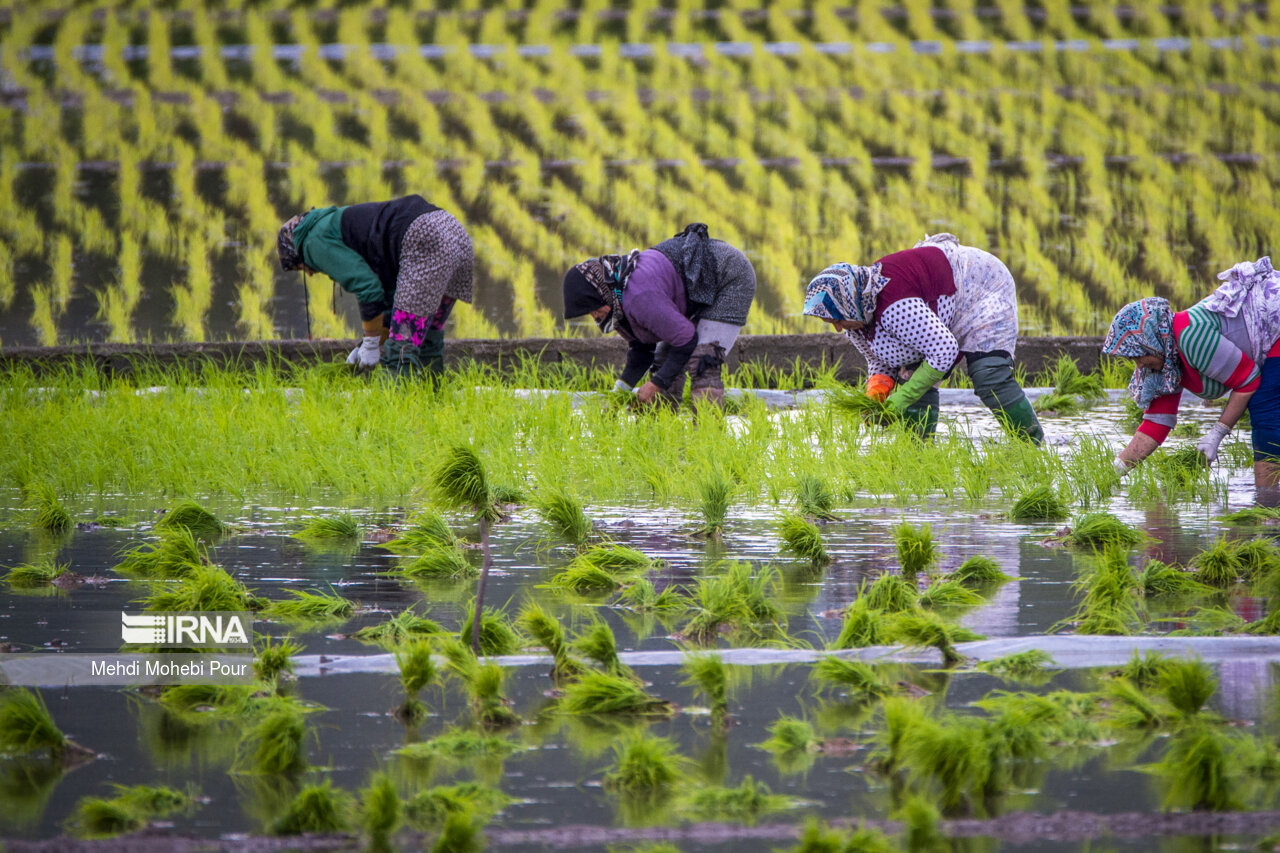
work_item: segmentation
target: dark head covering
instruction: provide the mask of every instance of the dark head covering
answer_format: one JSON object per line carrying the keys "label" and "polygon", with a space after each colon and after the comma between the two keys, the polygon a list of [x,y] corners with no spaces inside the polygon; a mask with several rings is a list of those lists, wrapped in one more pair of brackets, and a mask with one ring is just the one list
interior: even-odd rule
{"label": "dark head covering", "polygon": [[563,280],[564,316],[569,319],[585,315],[609,303],[602,295],[600,291],[590,280],[580,264],[570,268],[566,273]]}
{"label": "dark head covering", "polygon": [[606,255],[589,259],[574,266],[567,272],[564,281],[565,317],[571,318],[587,314],[607,304],[612,309],[607,317],[597,323],[601,331],[607,334],[615,328],[622,330],[628,329],[622,310],[622,295],[639,258],[640,250],[634,249],[627,255]]}
{"label": "dark head covering", "polygon": [[300,254],[295,246],[293,239],[294,230],[301,220],[303,215],[299,213],[282,224],[278,234],[277,248],[281,265],[285,271],[290,271],[300,269],[303,263]]}

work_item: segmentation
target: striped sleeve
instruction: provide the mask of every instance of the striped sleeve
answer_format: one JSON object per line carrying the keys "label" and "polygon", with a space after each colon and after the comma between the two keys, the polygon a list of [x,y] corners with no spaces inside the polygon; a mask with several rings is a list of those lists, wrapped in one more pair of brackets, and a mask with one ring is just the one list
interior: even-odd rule
{"label": "striped sleeve", "polygon": [[1260,370],[1251,357],[1242,351],[1224,335],[1222,318],[1202,307],[1195,306],[1186,312],[1187,322],[1178,335],[1178,348],[1187,365],[1199,373],[1207,390],[1215,388],[1215,382],[1227,391],[1254,392],[1260,384]]}
{"label": "striped sleeve", "polygon": [[1155,398],[1145,412],[1143,420],[1138,429],[1139,432],[1149,436],[1159,444],[1163,443],[1176,423],[1181,391]]}

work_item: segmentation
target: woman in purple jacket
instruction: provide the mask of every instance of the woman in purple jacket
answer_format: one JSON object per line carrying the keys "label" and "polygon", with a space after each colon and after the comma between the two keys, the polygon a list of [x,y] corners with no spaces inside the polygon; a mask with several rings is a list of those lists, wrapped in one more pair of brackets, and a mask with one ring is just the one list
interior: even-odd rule
{"label": "woman in purple jacket", "polygon": [[649,379],[636,393],[640,404],[649,404],[658,398],[677,406],[682,398],[686,374],[691,378],[692,398],[723,402],[722,364],[747,319],[756,286],[754,269],[744,253],[723,241],[710,239],[705,225],[696,222],[674,237],[648,250],[634,250],[626,255],[606,255],[577,264],[566,273],[563,283],[566,319],[590,314],[604,333],[615,330],[630,343],[626,364],[616,388],[630,390],[648,371]]}

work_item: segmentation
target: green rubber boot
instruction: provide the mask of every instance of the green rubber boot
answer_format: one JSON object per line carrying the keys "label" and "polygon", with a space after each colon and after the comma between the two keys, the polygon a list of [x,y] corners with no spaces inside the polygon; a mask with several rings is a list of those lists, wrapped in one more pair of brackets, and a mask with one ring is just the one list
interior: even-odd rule
{"label": "green rubber boot", "polygon": [[1031,403],[1024,395],[1021,399],[1009,406],[1003,408],[993,409],[993,413],[1007,432],[1022,437],[1036,445],[1041,445],[1044,440],[1043,430]]}
{"label": "green rubber boot", "polygon": [[425,338],[420,348],[420,358],[422,366],[434,377],[440,377],[444,371],[444,351],[445,331],[441,330],[430,330],[425,333]]}
{"label": "green rubber boot", "polygon": [[919,437],[923,440],[931,439],[935,435],[939,414],[940,395],[937,388],[931,388],[918,400],[906,409],[903,414],[903,423]]}
{"label": "green rubber boot", "polygon": [[381,365],[390,375],[397,379],[405,379],[414,376],[424,368],[421,349],[408,341],[397,340],[389,338],[384,344]]}

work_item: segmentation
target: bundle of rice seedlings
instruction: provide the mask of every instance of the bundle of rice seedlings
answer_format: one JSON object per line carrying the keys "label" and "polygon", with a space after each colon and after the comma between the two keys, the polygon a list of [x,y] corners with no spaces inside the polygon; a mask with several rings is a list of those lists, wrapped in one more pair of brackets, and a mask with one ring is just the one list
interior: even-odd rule
{"label": "bundle of rice seedlings", "polygon": [[638,613],[676,614],[687,609],[688,604],[685,598],[679,594],[677,587],[669,584],[659,593],[648,578],[640,577],[623,590],[619,597],[618,602],[629,609]]}
{"label": "bundle of rice seedlings", "polygon": [[1212,589],[1196,579],[1195,573],[1181,569],[1152,558],[1137,577],[1138,588],[1147,597],[1165,596],[1198,595],[1210,593]]}
{"label": "bundle of rice seedlings", "polygon": [[858,600],[863,601],[869,609],[886,613],[895,613],[913,610],[917,607],[919,595],[915,584],[902,576],[886,572],[882,574],[869,586],[863,585]]}
{"label": "bundle of rice seedlings", "polygon": [[321,622],[341,620],[350,617],[354,611],[354,602],[332,593],[309,592],[300,590],[289,590],[290,599],[271,601],[262,611],[262,615],[268,618],[297,622]]}
{"label": "bundle of rice seedlings", "polygon": [[485,837],[482,831],[482,822],[469,811],[456,811],[447,816],[440,834],[431,848],[430,853],[481,853],[486,849]]}
{"label": "bundle of rice seedlings", "polygon": [[783,715],[766,729],[771,736],[759,745],[776,754],[818,751],[821,743],[812,725],[807,721],[799,718]]}
{"label": "bundle of rice seedlings", "polygon": [[876,735],[877,744],[874,759],[874,765],[883,775],[892,775],[900,769],[906,757],[906,746],[917,728],[928,722],[929,718],[924,708],[915,701],[896,697],[887,697],[882,704],[881,710],[884,726]]}
{"label": "bundle of rice seedlings", "polygon": [[1171,661],[1157,652],[1148,652],[1144,654],[1135,649],[1129,661],[1119,670],[1115,674],[1142,689],[1149,689],[1159,683],[1165,670]]}
{"label": "bundle of rice seedlings", "polygon": [[50,556],[38,563],[18,565],[8,570],[4,578],[5,582],[13,589],[33,589],[52,585],[55,579],[69,570],[69,563],[57,563]]}
{"label": "bundle of rice seedlings", "polygon": [[1109,682],[1104,690],[1108,701],[1108,718],[1110,723],[1118,728],[1129,729],[1158,729],[1165,725],[1166,712],[1150,698],[1146,692],[1127,679],[1119,678]]}
{"label": "bundle of rice seedlings", "polygon": [[1219,520],[1229,524],[1260,524],[1280,520],[1280,507],[1267,507],[1255,505],[1219,517]]}
{"label": "bundle of rice seedlings", "polygon": [[801,515],[813,518],[820,521],[836,521],[840,518],[832,512],[834,497],[827,485],[821,478],[812,474],[801,474],[797,480],[797,492],[796,497],[797,507]]}
{"label": "bundle of rice seedlings", "polygon": [[245,710],[254,691],[252,687],[236,685],[186,684],[166,687],[159,697],[160,704],[174,711],[192,711],[208,709],[237,713]]}
{"label": "bundle of rice seedlings", "polygon": [[436,622],[407,609],[384,622],[362,628],[349,636],[362,642],[370,643],[385,647],[394,647],[410,641],[444,633],[444,629]]}
{"label": "bundle of rice seedlings", "polygon": [[437,678],[436,668],[431,657],[431,647],[427,641],[418,639],[404,644],[395,654],[402,686],[405,692],[405,701],[396,709],[396,715],[403,720],[410,722],[418,721],[426,712],[426,708],[419,698],[420,692]]}
{"label": "bundle of rice seedlings", "polygon": [[394,783],[386,773],[379,773],[361,793],[358,806],[359,826],[369,841],[370,850],[388,850],[388,838],[400,825],[402,818],[402,804]]}
{"label": "bundle of rice seedlings", "polygon": [[902,835],[907,849],[913,851],[937,850],[945,846],[947,839],[941,828],[941,813],[928,797],[916,793],[908,796],[901,807],[892,813],[891,817],[903,825]]}
{"label": "bundle of rice seedlings", "polygon": [[718,540],[724,532],[728,510],[735,487],[732,481],[720,475],[716,475],[699,483],[700,496],[698,510],[702,521],[695,533]]}
{"label": "bundle of rice seedlings", "polygon": [[483,465],[474,450],[464,445],[455,445],[448,453],[444,462],[433,474],[432,482],[437,495],[445,506],[473,511],[487,521],[498,521],[502,517],[498,507],[498,501],[489,485]]}
{"label": "bundle of rice seedlings", "polygon": [[817,527],[798,514],[789,513],[782,518],[780,525],[780,532],[785,548],[796,556],[811,563],[815,567],[825,566],[831,561],[823,545],[821,534]]}
{"label": "bundle of rice seedlings", "polygon": [[426,579],[448,579],[452,580],[473,577],[480,572],[467,558],[465,553],[458,545],[438,546],[425,547],[417,556],[410,558],[402,558],[397,565],[397,572],[411,578]]}
{"label": "bundle of rice seedlings", "polygon": [[0,694],[0,753],[19,755],[47,751],[55,758],[61,758],[70,749],[83,750],[67,738],[56,725],[40,694],[23,688],[9,688]]}
{"label": "bundle of rice seedlings", "polygon": [[828,405],[835,411],[852,416],[864,422],[876,424],[886,424],[897,420],[896,412],[883,401],[871,397],[861,390],[841,384],[828,387]]}
{"label": "bundle of rice seedlings", "polygon": [[1010,654],[991,661],[980,663],[977,668],[988,673],[1015,679],[1027,679],[1034,678],[1042,674],[1047,666],[1054,662],[1050,654],[1040,649],[1033,649],[1023,652]]}
{"label": "bundle of rice seedlings", "polygon": [[696,642],[707,642],[722,630],[733,628],[743,629],[779,626],[783,616],[776,602],[776,591],[779,585],[777,569],[763,568],[753,577],[750,565],[743,563],[731,563],[724,575],[699,578],[690,607],[694,614],[681,632]]}
{"label": "bundle of rice seedlings", "polygon": [[416,553],[435,548],[448,548],[458,544],[458,539],[454,535],[443,518],[434,512],[423,512],[414,516],[409,525],[398,537],[383,544],[383,548],[397,554]]}
{"label": "bundle of rice seedlings", "polygon": [[930,646],[936,648],[942,655],[944,665],[953,665],[963,662],[964,658],[954,647],[955,643],[981,639],[980,635],[958,626],[951,625],[928,610],[893,614],[888,626],[888,634],[897,642],[910,646]]}
{"label": "bundle of rice seedlings", "polygon": [[303,717],[295,708],[285,705],[279,705],[264,716],[253,728],[248,731],[242,744],[242,763],[246,761],[251,772],[268,775],[296,773],[307,766],[304,742],[306,729]]}
{"label": "bundle of rice seedlings", "polygon": [[1110,513],[1102,512],[1092,512],[1081,515],[1076,521],[1074,528],[1062,540],[1067,547],[1102,549],[1115,546],[1131,547],[1143,541],[1145,537],[1140,531],[1124,523]]}
{"label": "bundle of rice seedlings", "polygon": [[1264,579],[1280,570],[1280,550],[1271,539],[1263,538],[1254,538],[1246,540],[1237,540],[1234,544],[1235,555],[1241,569],[1241,574],[1245,581],[1253,581]]}
{"label": "bundle of rice seedlings", "polygon": [[690,653],[685,655],[682,670],[686,677],[682,684],[695,688],[696,695],[700,695],[707,701],[713,721],[718,724],[724,721],[728,713],[727,691],[728,673],[721,657],[717,654],[705,653]]}
{"label": "bundle of rice seedlings", "polygon": [[947,577],[967,586],[984,586],[1010,581],[1011,577],[1001,571],[999,564],[993,559],[985,556],[978,555],[970,558]]}
{"label": "bundle of rice seedlings", "polygon": [[165,787],[115,785],[116,797],[110,798],[88,797],[81,799],[67,824],[70,831],[78,837],[90,839],[105,838],[135,831],[142,828],[150,819],[166,817],[174,812],[191,806],[194,801],[189,794]]}
{"label": "bundle of rice seedlings", "polygon": [[921,592],[918,599],[920,606],[935,610],[970,607],[983,603],[983,597],[956,580],[940,580],[932,583]]}
{"label": "bundle of rice seedlings", "polygon": [[548,585],[553,588],[567,589],[579,593],[617,589],[632,577],[653,567],[656,563],[639,552],[622,546],[609,544],[591,547],[577,556],[563,570],[552,577]]}
{"label": "bundle of rice seedlings", "polygon": [[475,782],[463,782],[454,785],[433,787],[415,794],[405,808],[406,817],[411,826],[420,830],[432,830],[441,827],[451,814],[470,813],[486,818],[496,814],[513,801],[500,790]]}
{"label": "bundle of rice seedlings", "polygon": [[1232,811],[1241,808],[1242,766],[1238,747],[1229,735],[1217,729],[1202,725],[1192,725],[1173,737],[1164,757],[1151,768],[1167,785],[1164,808],[1192,809],[1199,811]]}
{"label": "bundle of rice seedlings", "polygon": [[34,523],[36,528],[49,533],[60,534],[70,529],[72,522],[71,514],[60,501],[54,488],[48,483],[40,482],[27,485],[23,490],[30,506],[35,510],[36,515]]}
{"label": "bundle of rice seedlings", "polygon": [[338,833],[348,831],[351,827],[351,816],[354,811],[354,804],[350,795],[343,791],[334,789],[330,780],[322,784],[305,786],[297,793],[284,812],[272,825],[271,832],[276,835],[297,835],[315,833]]}
{"label": "bundle of rice seedlings", "polygon": [[630,671],[620,663],[616,640],[612,630],[607,623],[593,617],[588,627],[580,633],[573,643],[574,650],[600,665],[605,671],[614,674],[626,674]]}
{"label": "bundle of rice seedlings", "polygon": [[847,609],[840,633],[837,638],[831,645],[831,649],[841,649],[860,648],[885,644],[890,642],[889,634],[884,630],[884,614],[868,605],[865,598],[859,598]]}
{"label": "bundle of rice seedlings", "polygon": [[[482,610],[479,635],[479,653],[486,656],[495,656],[513,654],[522,647],[522,638],[504,611],[486,607]],[[474,607],[468,607],[468,614],[459,631],[459,637],[465,641],[473,636]]]}
{"label": "bundle of rice seedlings", "polygon": [[1080,398],[1074,395],[1052,391],[1044,394],[1036,399],[1033,406],[1036,412],[1041,414],[1072,415],[1078,414],[1084,407]]}
{"label": "bundle of rice seedlings", "polygon": [[915,727],[906,743],[905,764],[913,777],[934,780],[940,788],[940,803],[943,813],[956,814],[973,798],[982,794],[992,771],[991,755],[982,733],[980,723],[972,719],[949,715],[939,720],[928,720]]}
{"label": "bundle of rice seedlings", "polygon": [[812,676],[844,687],[857,699],[871,699],[882,698],[890,694],[892,687],[881,680],[872,666],[865,662],[827,655],[820,658],[813,666]]}
{"label": "bundle of rice seedlings", "polygon": [[534,507],[551,528],[555,535],[574,544],[582,543],[594,532],[591,522],[585,515],[581,502],[561,487],[552,487],[543,490],[535,500]]}
{"label": "bundle of rice seedlings", "polygon": [[165,531],[158,543],[151,545],[140,545],[123,553],[121,561],[114,568],[118,573],[148,578],[167,579],[184,577],[207,562],[204,552],[191,532],[182,528]]}
{"label": "bundle of rice seedlings", "polygon": [[870,827],[862,826],[849,830],[838,830],[831,827],[815,818],[810,818],[806,822],[796,845],[790,849],[787,853],[841,853],[845,851],[861,853],[895,853],[899,849],[883,832]]}
{"label": "bundle of rice seedlings", "polygon": [[359,539],[360,535],[359,525],[349,512],[336,517],[316,517],[309,519],[302,529],[294,534],[295,538],[307,541],[317,542],[326,541],[354,541]]}
{"label": "bundle of rice seedlings", "polygon": [[1040,485],[1023,492],[1014,503],[1009,516],[1014,520],[1054,520],[1064,518],[1068,515],[1067,508],[1052,488],[1047,485]]}
{"label": "bundle of rice seedlings", "polygon": [[1191,567],[1195,570],[1196,576],[1201,583],[1211,587],[1222,588],[1230,587],[1240,580],[1243,570],[1234,545],[1224,538],[1220,538],[1210,547],[1194,557],[1191,562]]}
{"label": "bundle of rice seedlings", "polygon": [[227,528],[212,513],[193,501],[182,501],[167,511],[154,526],[159,531],[183,529],[189,531],[198,541],[213,542],[223,535]]}
{"label": "bundle of rice seedlings", "polygon": [[146,610],[163,612],[186,611],[245,611],[255,609],[258,603],[249,590],[219,566],[202,564],[192,566],[186,575],[178,580],[154,584],[145,601]]}
{"label": "bundle of rice seedlings", "polygon": [[506,738],[464,730],[451,730],[428,741],[416,742],[396,750],[395,754],[414,759],[423,759],[439,756],[455,759],[467,759],[491,757],[503,757],[516,752],[519,747]]}
{"label": "bundle of rice seedlings", "polygon": [[1111,635],[1127,635],[1138,618],[1137,605],[1134,589],[1136,582],[1123,549],[1111,548],[1106,553],[1095,570],[1083,577],[1073,585],[1073,589],[1084,592],[1083,600],[1071,618],[1077,622],[1076,632],[1082,634]]}
{"label": "bundle of rice seedlings", "polygon": [[264,643],[255,649],[254,671],[257,678],[267,683],[275,683],[280,676],[293,672],[293,657],[303,650],[302,646],[294,642],[291,637],[285,637],[278,643],[273,643],[271,637],[266,637]]}
{"label": "bundle of rice seedlings", "polygon": [[1076,362],[1071,356],[1063,354],[1051,370],[1049,378],[1055,391],[1061,394],[1078,396],[1090,401],[1106,398],[1101,375],[1095,374],[1082,375]]}
{"label": "bundle of rice seedlings", "polygon": [[716,820],[751,823],[762,815],[790,808],[794,804],[788,797],[774,794],[765,783],[756,781],[748,774],[738,787],[703,787],[694,790],[682,805],[700,820]]}
{"label": "bundle of rice seedlings", "polygon": [[1198,715],[1217,689],[1218,681],[1211,667],[1203,661],[1198,660],[1169,660],[1163,668],[1158,681],[1158,688],[1177,712],[1186,717]]}
{"label": "bundle of rice seedlings", "polygon": [[565,630],[561,621],[553,616],[536,602],[530,601],[522,609],[517,620],[520,627],[551,654],[554,662],[552,676],[557,681],[577,675],[582,669],[581,663],[571,656]]}
{"label": "bundle of rice seedlings", "polygon": [[937,560],[938,554],[932,538],[930,525],[926,524],[918,527],[904,522],[895,527],[894,536],[899,562],[906,577],[914,577],[919,571],[927,569]]}
{"label": "bundle of rice seedlings", "polygon": [[634,679],[599,671],[591,671],[585,673],[577,680],[566,685],[559,703],[560,712],[572,715],[593,715],[616,714],[638,716],[667,716],[673,712],[669,702],[649,695]]}
{"label": "bundle of rice seedlings", "polygon": [[1194,446],[1185,446],[1171,453],[1166,454],[1161,461],[1164,468],[1171,472],[1187,475],[1197,474],[1208,470],[1209,463],[1206,457]]}
{"label": "bundle of rice seedlings", "polygon": [[[473,712],[481,725],[493,728],[498,728],[519,723],[519,717],[510,709],[508,701],[503,693],[507,672],[496,663],[481,663],[471,649],[460,641],[450,641],[441,645],[440,650],[446,658],[450,669],[462,683],[468,694]],[[462,630],[462,637],[469,637],[469,630]]]}
{"label": "bundle of rice seedlings", "polygon": [[671,787],[681,778],[684,761],[675,742],[665,738],[638,734],[614,744],[615,769],[605,776],[604,783],[607,788],[627,793],[660,791]]}

